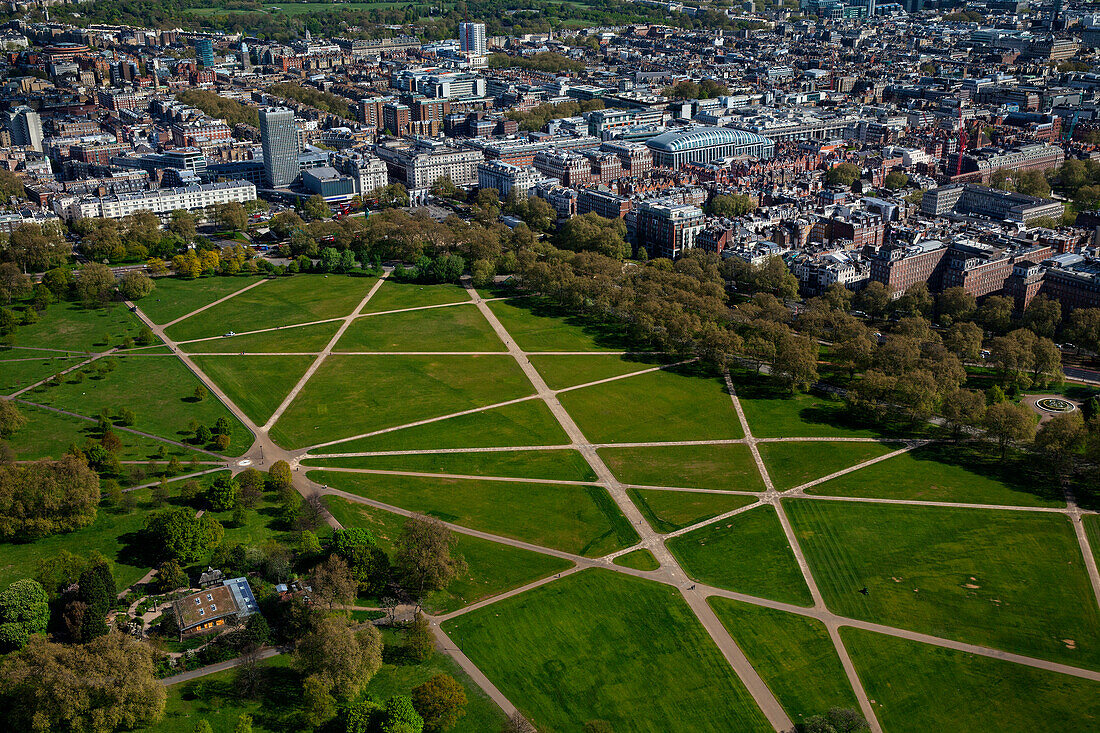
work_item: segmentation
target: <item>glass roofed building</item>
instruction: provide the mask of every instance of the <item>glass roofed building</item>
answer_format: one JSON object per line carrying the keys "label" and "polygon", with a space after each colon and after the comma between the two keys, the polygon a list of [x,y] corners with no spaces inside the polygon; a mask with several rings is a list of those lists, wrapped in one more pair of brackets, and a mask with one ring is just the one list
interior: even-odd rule
{"label": "glass roofed building", "polygon": [[653,152],[655,164],[662,167],[677,169],[686,164],[694,162],[705,163],[731,157],[770,158],[774,156],[775,143],[768,138],[752,132],[721,127],[709,127],[704,126],[666,132],[649,140],[645,143]]}

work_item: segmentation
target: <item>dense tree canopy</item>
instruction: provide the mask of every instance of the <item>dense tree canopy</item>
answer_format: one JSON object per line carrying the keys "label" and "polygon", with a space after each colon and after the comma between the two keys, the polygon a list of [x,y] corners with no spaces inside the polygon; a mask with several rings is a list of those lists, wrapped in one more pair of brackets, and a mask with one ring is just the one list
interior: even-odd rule
{"label": "dense tree canopy", "polygon": [[64,532],[69,532],[89,525],[95,520],[100,495],[99,478],[83,458],[67,454],[59,460],[42,460],[25,464],[8,463],[0,465],[0,539],[26,541]]}

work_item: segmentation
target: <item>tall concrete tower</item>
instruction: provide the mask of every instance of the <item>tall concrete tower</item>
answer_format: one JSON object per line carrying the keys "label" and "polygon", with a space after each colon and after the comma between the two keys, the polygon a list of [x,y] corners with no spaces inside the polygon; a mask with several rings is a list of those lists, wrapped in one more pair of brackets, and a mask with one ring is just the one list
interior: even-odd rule
{"label": "tall concrete tower", "polygon": [[272,188],[285,187],[294,182],[298,175],[298,133],[293,110],[283,107],[270,107],[259,110],[259,123],[264,161],[265,182]]}

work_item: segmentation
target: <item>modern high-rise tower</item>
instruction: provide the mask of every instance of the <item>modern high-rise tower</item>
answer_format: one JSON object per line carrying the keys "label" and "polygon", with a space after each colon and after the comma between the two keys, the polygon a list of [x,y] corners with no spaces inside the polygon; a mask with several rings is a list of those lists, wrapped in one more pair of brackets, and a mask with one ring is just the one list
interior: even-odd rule
{"label": "modern high-rise tower", "polygon": [[298,177],[298,133],[294,110],[282,107],[270,107],[259,110],[259,122],[266,183],[273,188],[289,186]]}
{"label": "modern high-rise tower", "polygon": [[43,134],[40,117],[36,111],[27,106],[19,106],[9,112],[7,120],[13,145],[22,146],[30,146],[37,151],[42,151]]}
{"label": "modern high-rise tower", "polygon": [[459,27],[460,51],[468,57],[481,57],[487,54],[486,28],[484,23],[468,22],[460,22]]}
{"label": "modern high-rise tower", "polygon": [[214,66],[214,52],[213,39],[201,37],[195,40],[194,45],[198,61],[205,67],[210,68]]}

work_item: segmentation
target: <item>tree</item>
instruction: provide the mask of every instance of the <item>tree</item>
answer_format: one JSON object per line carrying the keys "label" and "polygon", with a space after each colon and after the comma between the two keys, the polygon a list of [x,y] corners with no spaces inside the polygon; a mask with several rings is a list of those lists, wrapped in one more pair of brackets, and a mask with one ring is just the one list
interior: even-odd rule
{"label": "tree", "polygon": [[832,708],[826,714],[812,716],[806,720],[803,726],[805,733],[864,733],[870,730],[868,723],[858,711],[845,708]]}
{"label": "tree", "polygon": [[754,210],[756,206],[749,196],[742,194],[714,195],[707,205],[707,210],[710,215],[731,218],[742,216]]}
{"label": "tree", "polygon": [[54,534],[73,531],[89,525],[94,521],[100,496],[99,478],[83,458],[68,453],[58,461],[42,460],[27,464],[0,463],[0,539],[7,541],[29,541]]}
{"label": "tree", "polygon": [[69,253],[69,246],[58,226],[24,223],[15,229],[9,237],[7,249],[15,263],[25,271],[40,271],[63,264]]}
{"label": "tree", "polygon": [[831,168],[826,174],[826,180],[828,184],[849,187],[859,180],[862,174],[861,170],[855,165],[851,163],[841,163]]}
{"label": "tree", "polygon": [[773,375],[792,392],[805,391],[818,379],[817,365],[818,345],[816,341],[806,336],[799,336],[787,330],[776,343],[775,359],[773,366]]}
{"label": "tree", "polygon": [[431,194],[441,198],[452,198],[457,194],[457,189],[453,181],[449,175],[443,175],[436,179],[431,188]]}
{"label": "tree", "polygon": [[1036,335],[1049,338],[1053,337],[1061,321],[1061,304],[1057,301],[1040,294],[1033,298],[1024,310],[1022,324]]}
{"label": "tree", "polygon": [[330,695],[340,698],[351,699],[357,696],[382,665],[382,643],[380,634],[374,626],[370,624],[357,628],[346,618],[337,616],[321,619],[315,624],[314,629],[301,638],[295,648],[294,655],[296,666],[307,676],[316,678]]}
{"label": "tree", "polygon": [[331,210],[329,206],[320,195],[314,194],[303,204],[302,211],[308,219],[315,221],[325,219],[331,216]]}
{"label": "tree", "polygon": [[910,286],[895,302],[895,307],[899,311],[913,315],[918,315],[927,317],[931,315],[933,307],[933,301],[926,282],[917,282]]}
{"label": "tree", "polygon": [[1012,299],[1007,297],[994,295],[986,298],[977,312],[977,320],[989,330],[995,333],[1006,333],[1011,326],[1014,303]]}
{"label": "tree", "polygon": [[949,394],[944,398],[942,408],[943,416],[952,430],[954,438],[958,440],[963,429],[972,429],[981,425],[985,416],[986,406],[985,396],[981,393],[974,390],[960,389]]}
{"label": "tree", "polygon": [[205,499],[213,512],[222,512],[230,510],[238,503],[238,485],[234,477],[222,475],[215,479],[205,491]]}
{"label": "tree", "polygon": [[990,405],[986,412],[984,423],[985,429],[990,437],[995,440],[1000,450],[1002,460],[1006,457],[1008,448],[1012,445],[1026,442],[1032,439],[1036,430],[1036,416],[1028,407],[1010,402],[1003,402]]}
{"label": "tree", "polygon": [[2,262],[0,266],[0,298],[10,304],[14,298],[21,298],[26,296],[31,290],[32,285],[31,281],[19,268],[14,262]]}
{"label": "tree", "polygon": [[600,216],[593,211],[583,215],[573,217],[560,225],[554,236],[556,246],[576,252],[597,252],[605,256],[620,260],[629,255],[629,249],[625,241],[626,231],[625,223],[620,218],[608,219]]}
{"label": "tree", "polygon": [[259,502],[262,496],[264,481],[262,473],[256,469],[251,467],[237,474],[236,478],[239,489],[239,499],[242,505],[246,508],[254,508]]}
{"label": "tree", "polygon": [[380,593],[388,580],[390,570],[388,557],[377,545],[373,534],[368,530],[360,528],[334,530],[330,543],[331,550],[345,561],[358,582],[360,593],[369,594]]}
{"label": "tree", "polygon": [[111,632],[85,645],[65,645],[48,642],[42,636],[34,636],[23,650],[11,656],[0,669],[0,698],[10,729],[35,733],[49,733],[53,731],[110,731],[143,727],[157,723],[163,715],[166,697],[165,689],[156,678],[152,648],[125,635]]}
{"label": "tree", "polygon": [[187,575],[180,565],[178,561],[171,559],[162,563],[158,569],[157,576],[158,586],[162,592],[167,593],[180,588],[184,588],[189,586],[189,579]]}
{"label": "tree", "polygon": [[968,321],[961,321],[951,325],[945,334],[943,340],[946,347],[964,361],[975,361],[980,358],[984,335],[982,329],[975,323]]}
{"label": "tree", "polygon": [[5,398],[0,398],[0,438],[9,438],[26,425],[27,419],[15,405],[12,400]]}
{"label": "tree", "polygon": [[1088,436],[1084,420],[1079,410],[1056,416],[1040,426],[1035,438],[1035,447],[1047,460],[1048,465],[1056,474],[1066,478],[1072,474],[1075,454],[1084,447]]}
{"label": "tree", "polygon": [[467,571],[465,561],[461,558],[452,557],[452,552],[457,540],[452,531],[438,520],[421,515],[413,515],[406,520],[401,535],[397,540],[394,554],[395,564],[401,575],[407,590],[419,601],[426,593],[444,588],[457,576]]}
{"label": "tree", "polygon": [[412,704],[423,719],[424,729],[427,733],[435,733],[448,730],[453,727],[465,713],[467,698],[462,686],[449,674],[442,673],[434,676],[412,690]]}
{"label": "tree", "polygon": [[422,613],[417,612],[411,624],[405,628],[403,646],[406,655],[413,661],[420,663],[426,662],[433,656],[435,648],[434,638],[427,620]]}
{"label": "tree", "polygon": [[174,559],[183,564],[198,562],[219,546],[224,536],[224,530],[221,524],[209,514],[197,518],[192,510],[183,507],[174,507],[154,512],[147,516],[143,530],[149,548],[153,548],[154,553],[164,559]]}
{"label": "tree", "polygon": [[50,618],[49,597],[39,582],[29,579],[23,579],[12,584],[0,594],[0,653],[23,648],[33,635],[45,632]]}
{"label": "tree", "polygon": [[77,275],[74,285],[76,293],[86,306],[100,305],[107,302],[115,285],[115,277],[109,268],[105,265],[93,262],[88,262],[84,266]]}
{"label": "tree", "polygon": [[196,231],[196,218],[190,211],[179,209],[171,212],[170,216],[170,220],[166,227],[168,232],[177,236],[186,243],[190,242],[194,239]]}
{"label": "tree", "polygon": [[331,555],[328,559],[314,567],[310,575],[310,584],[314,591],[314,598],[323,605],[331,609],[341,606],[351,605],[355,600],[359,587],[358,581],[345,560],[337,555]]}
{"label": "tree", "polygon": [[277,492],[281,492],[292,487],[292,476],[289,463],[284,460],[279,460],[272,464],[268,472],[267,482],[270,489]]}
{"label": "tree", "polygon": [[119,293],[127,300],[132,301],[138,300],[150,294],[156,288],[153,280],[143,273],[138,271],[129,271],[123,275],[118,284]]}
{"label": "tree", "polygon": [[98,557],[80,575],[78,598],[85,606],[80,633],[81,640],[86,642],[107,633],[105,618],[117,599],[117,586],[109,563],[104,557]]}
{"label": "tree", "polygon": [[251,715],[241,713],[239,716],[234,728],[233,733],[252,733],[253,729],[253,719]]}
{"label": "tree", "polygon": [[205,719],[200,719],[196,724],[193,730],[193,733],[214,733],[209,723]]}
{"label": "tree", "polygon": [[1071,311],[1065,330],[1066,337],[1080,349],[1084,349],[1096,353],[1100,352],[1100,308],[1079,308]]}
{"label": "tree", "polygon": [[877,281],[871,281],[861,290],[856,293],[853,299],[853,303],[856,308],[863,311],[873,317],[879,317],[883,315],[891,301],[890,289],[884,284]]}
{"label": "tree", "polygon": [[909,178],[907,175],[899,171],[892,171],[885,176],[884,185],[887,189],[896,190],[903,188],[907,185]]}
{"label": "tree", "polygon": [[1048,198],[1051,193],[1051,188],[1044,173],[1040,171],[1023,171],[1018,174],[1016,180],[1016,190],[1020,193],[1031,196],[1043,198]]}
{"label": "tree", "polygon": [[404,695],[397,695],[389,699],[384,705],[381,712],[381,722],[380,729],[381,733],[421,733],[424,728],[424,721],[413,705],[411,697]]}

